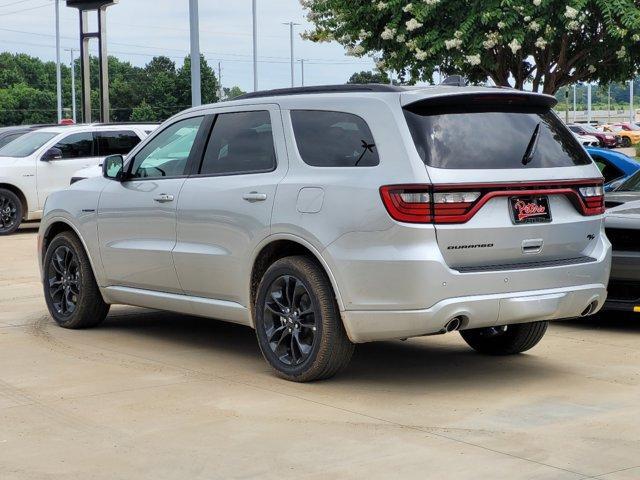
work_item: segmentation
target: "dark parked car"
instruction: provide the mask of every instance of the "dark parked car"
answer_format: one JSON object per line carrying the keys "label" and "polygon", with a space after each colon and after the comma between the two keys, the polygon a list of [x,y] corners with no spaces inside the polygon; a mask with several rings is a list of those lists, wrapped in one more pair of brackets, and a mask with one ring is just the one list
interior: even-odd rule
{"label": "dark parked car", "polygon": [[622,184],[617,190],[606,195],[607,210],[605,223],[606,233],[613,247],[612,267],[610,281],[608,288],[608,298],[605,304],[606,309],[640,312],[640,171]]}
{"label": "dark parked car", "polygon": [[0,148],[23,135],[30,132],[50,125],[22,125],[20,126],[13,126],[0,128]]}
{"label": "dark parked car", "polygon": [[601,147],[613,148],[617,146],[620,140],[615,134],[601,131],[590,125],[574,124],[572,125],[568,125],[568,127],[571,131],[580,135],[588,135],[596,137],[600,143]]}

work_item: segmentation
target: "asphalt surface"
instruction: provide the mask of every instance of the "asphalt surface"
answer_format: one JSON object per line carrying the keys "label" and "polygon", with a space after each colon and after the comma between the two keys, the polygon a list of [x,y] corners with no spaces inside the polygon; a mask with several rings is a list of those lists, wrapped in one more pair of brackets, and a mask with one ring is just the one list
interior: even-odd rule
{"label": "asphalt surface", "polygon": [[128,307],[115,307],[104,325],[94,330],[71,331],[58,328],[46,312],[37,272],[35,231],[29,226],[16,235],[0,238],[0,479],[152,479],[307,478],[372,479],[401,478],[440,479],[639,479],[640,471],[640,317],[614,316],[553,324],[542,342],[527,354],[506,358],[486,358],[471,351],[457,334],[359,346],[348,370],[332,380],[310,384],[293,384],[273,377],[260,355],[252,329],[204,319]]}

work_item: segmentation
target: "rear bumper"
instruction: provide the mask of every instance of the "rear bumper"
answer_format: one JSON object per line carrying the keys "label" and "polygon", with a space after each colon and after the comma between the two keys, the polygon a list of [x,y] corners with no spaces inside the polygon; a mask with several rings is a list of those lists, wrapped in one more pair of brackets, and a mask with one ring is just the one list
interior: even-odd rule
{"label": "rear bumper", "polygon": [[462,317],[460,330],[544,320],[552,320],[578,317],[591,304],[595,301],[595,308],[590,314],[597,312],[604,304],[607,294],[605,284],[590,284],[574,287],[461,297],[444,300],[427,309],[392,311],[342,311],[343,321],[349,338],[356,343],[412,337],[444,332],[446,323],[456,317]]}

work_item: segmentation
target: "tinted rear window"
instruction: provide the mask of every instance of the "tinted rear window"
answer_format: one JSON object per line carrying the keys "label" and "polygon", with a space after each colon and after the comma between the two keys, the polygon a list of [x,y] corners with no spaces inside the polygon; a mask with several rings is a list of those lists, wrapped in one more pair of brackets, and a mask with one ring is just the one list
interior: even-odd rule
{"label": "tinted rear window", "polygon": [[297,145],[301,157],[306,164],[318,167],[356,167],[375,166],[379,164],[379,159],[376,146],[369,128],[364,120],[356,115],[340,112],[324,111],[296,110],[291,112],[291,118]]}
{"label": "tinted rear window", "polygon": [[103,131],[101,132],[96,132],[95,137],[97,142],[98,156],[107,156],[117,154],[125,155],[131,151],[140,141],[140,139],[134,131]]}
{"label": "tinted rear window", "polygon": [[[438,168],[459,169],[494,169],[566,167],[590,164],[591,160],[563,123],[547,107],[525,107],[486,105],[468,106],[464,105],[431,107],[418,104],[405,107],[405,116],[420,157],[427,165]],[[529,161],[522,162],[538,124],[539,124],[537,145]]]}

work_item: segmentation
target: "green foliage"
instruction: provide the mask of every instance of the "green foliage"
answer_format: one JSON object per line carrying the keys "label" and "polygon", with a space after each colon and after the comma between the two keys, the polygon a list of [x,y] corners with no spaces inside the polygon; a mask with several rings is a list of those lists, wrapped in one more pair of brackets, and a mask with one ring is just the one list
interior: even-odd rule
{"label": "green foliage", "polygon": [[[188,55],[179,69],[170,58],[160,56],[153,59],[144,67],[137,67],[109,56],[110,99],[111,121],[161,121],[191,106],[190,61]],[[55,64],[22,54],[5,53],[0,53],[0,126],[37,123],[55,123],[57,114]],[[202,94],[203,103],[212,103],[218,101],[218,81],[212,69],[201,56]],[[93,119],[99,118],[99,66],[97,58],[91,58],[92,114]],[[61,68],[64,116],[71,118],[71,77],[70,68],[63,64]],[[75,65],[78,121],[82,119],[80,60]]]}
{"label": "green foliage", "polygon": [[372,55],[378,59],[378,68],[398,71],[401,79],[410,82],[420,80],[431,82],[436,71],[446,74],[463,74],[476,84],[492,79],[495,84],[523,89],[529,83],[534,90],[554,94],[563,86],[579,82],[598,82],[606,84],[631,78],[640,66],[640,9],[636,0],[352,0],[301,0],[315,29],[305,34],[306,38],[316,41],[336,40],[347,48],[348,53],[355,56]]}
{"label": "green foliage", "polygon": [[347,82],[349,84],[361,84],[380,83],[387,84],[389,83],[389,79],[388,75],[384,72],[360,71],[362,72],[357,72],[352,75]]}
{"label": "green foliage", "polygon": [[241,89],[241,88],[237,86],[233,86],[235,87],[227,88],[228,87],[223,88],[224,95],[224,99],[226,100],[230,100],[235,98],[246,93],[246,92]]}

